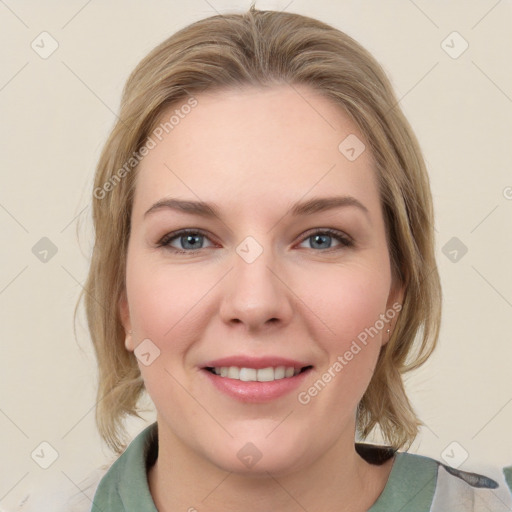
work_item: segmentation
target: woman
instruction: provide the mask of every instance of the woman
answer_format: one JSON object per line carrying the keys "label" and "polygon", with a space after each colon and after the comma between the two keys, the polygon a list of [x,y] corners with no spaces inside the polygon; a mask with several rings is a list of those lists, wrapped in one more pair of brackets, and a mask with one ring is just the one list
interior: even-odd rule
{"label": "woman", "polygon": [[[398,451],[411,445],[420,424],[405,394],[401,374],[422,365],[436,345],[440,320],[440,284],[434,256],[433,215],[429,183],[420,149],[379,64],[350,37],[323,23],[300,15],[252,9],[244,15],[215,16],[190,25],[159,45],[135,68],[124,89],[120,117],[102,153],[95,179],[93,212],[96,240],[84,299],[99,366],[97,421],[102,438],[121,455],[98,484],[93,510],[125,511],[216,510],[372,510],[477,510],[474,503],[498,501],[495,480],[447,467],[434,460]],[[158,419],[125,449],[123,417],[137,414],[137,402],[145,388],[155,405]],[[354,443],[379,428],[386,446]]]}

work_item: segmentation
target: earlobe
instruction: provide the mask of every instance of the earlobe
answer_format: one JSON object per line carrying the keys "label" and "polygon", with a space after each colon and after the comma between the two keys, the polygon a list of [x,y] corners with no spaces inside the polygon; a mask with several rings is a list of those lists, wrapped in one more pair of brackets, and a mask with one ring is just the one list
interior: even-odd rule
{"label": "earlobe", "polygon": [[119,308],[119,314],[123,327],[125,331],[125,346],[126,350],[130,351],[134,350],[132,333],[130,316],[127,298],[126,295],[126,291],[123,291],[119,300],[118,306]]}
{"label": "earlobe", "polygon": [[131,330],[127,332],[126,331],[125,340],[125,347],[127,351],[133,352],[134,350],[134,346],[132,332]]}

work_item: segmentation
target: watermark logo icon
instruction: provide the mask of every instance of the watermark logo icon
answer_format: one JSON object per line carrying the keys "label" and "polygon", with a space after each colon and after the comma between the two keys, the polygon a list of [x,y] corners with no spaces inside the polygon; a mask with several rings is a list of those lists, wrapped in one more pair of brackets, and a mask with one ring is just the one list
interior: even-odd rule
{"label": "watermark logo icon", "polygon": [[251,468],[262,458],[262,454],[260,450],[252,443],[248,442],[237,452],[237,456],[242,463],[249,468]]}
{"label": "watermark logo icon", "polygon": [[365,144],[354,134],[350,134],[339,144],[338,149],[348,160],[352,162],[356,160],[365,150]]}
{"label": "watermark logo icon", "polygon": [[49,442],[43,441],[35,448],[31,454],[31,458],[43,469],[47,469],[58,459],[59,455],[57,451]]}
{"label": "watermark logo icon", "polygon": [[441,454],[441,458],[450,466],[456,469],[462,465],[467,459],[469,455],[467,451],[457,441],[453,441],[445,448]]}
{"label": "watermark logo icon", "polygon": [[453,59],[457,59],[469,48],[469,44],[462,36],[459,32],[453,30],[441,43],[441,48]]}
{"label": "watermark logo icon", "polygon": [[263,248],[252,236],[248,236],[237,246],[236,251],[238,255],[248,263],[254,262],[263,252]]}
{"label": "watermark logo icon", "polygon": [[52,259],[58,251],[57,247],[48,237],[42,237],[32,248],[32,252],[42,263],[46,263]]}
{"label": "watermark logo icon", "polygon": [[456,263],[460,261],[468,251],[467,247],[460,239],[456,237],[452,237],[442,248],[443,253],[452,263]]}
{"label": "watermark logo icon", "polygon": [[57,41],[52,35],[45,31],[43,31],[33,40],[31,44],[31,48],[43,59],[47,59],[58,49],[59,45]]}
{"label": "watermark logo icon", "polygon": [[135,348],[134,353],[137,358],[144,366],[148,366],[152,364],[160,355],[160,350],[156,344],[149,339],[145,339]]}

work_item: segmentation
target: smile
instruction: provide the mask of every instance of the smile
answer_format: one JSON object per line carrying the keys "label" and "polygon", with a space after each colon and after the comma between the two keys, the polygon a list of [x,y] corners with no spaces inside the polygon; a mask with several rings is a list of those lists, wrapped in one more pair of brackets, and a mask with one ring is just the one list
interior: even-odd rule
{"label": "smile", "polygon": [[221,367],[207,367],[206,369],[212,373],[220,377],[243,381],[244,382],[269,382],[293,377],[311,367],[298,368],[281,366],[261,368],[240,367],[234,366],[223,366]]}

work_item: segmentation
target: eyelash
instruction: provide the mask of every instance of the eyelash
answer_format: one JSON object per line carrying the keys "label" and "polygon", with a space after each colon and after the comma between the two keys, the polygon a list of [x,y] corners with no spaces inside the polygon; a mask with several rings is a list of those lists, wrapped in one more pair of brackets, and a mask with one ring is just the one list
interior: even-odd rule
{"label": "eyelash", "polygon": [[[179,254],[194,254],[206,248],[193,249],[187,250],[180,250],[170,246],[169,244],[174,240],[183,236],[190,235],[198,235],[203,236],[209,239],[208,235],[203,231],[199,229],[185,229],[169,233],[163,236],[157,244],[158,247],[164,247],[174,253]],[[312,236],[320,234],[324,235],[328,235],[336,239],[340,242],[340,246],[328,248],[324,250],[318,250],[318,252],[331,252],[355,246],[352,238],[340,231],[329,228],[317,229],[314,231],[309,233],[301,239],[299,243],[303,242]],[[310,250],[316,251],[314,248]]]}

